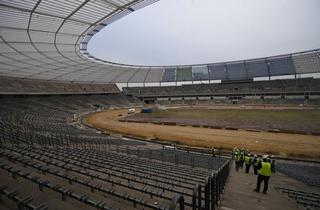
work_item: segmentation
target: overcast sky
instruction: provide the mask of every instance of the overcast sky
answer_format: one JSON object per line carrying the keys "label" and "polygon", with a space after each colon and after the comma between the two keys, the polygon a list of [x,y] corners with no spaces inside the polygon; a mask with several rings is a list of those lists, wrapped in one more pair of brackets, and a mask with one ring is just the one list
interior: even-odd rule
{"label": "overcast sky", "polygon": [[208,63],[262,57],[320,48],[320,0],[160,0],[160,1],[127,16],[106,27],[93,37],[89,43],[88,49],[91,54],[99,58],[110,61],[129,64],[148,65],[170,65]]}

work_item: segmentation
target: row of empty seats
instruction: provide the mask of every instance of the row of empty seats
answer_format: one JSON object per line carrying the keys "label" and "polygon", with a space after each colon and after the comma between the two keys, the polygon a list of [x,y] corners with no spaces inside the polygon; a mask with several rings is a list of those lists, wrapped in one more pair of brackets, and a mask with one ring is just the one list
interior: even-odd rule
{"label": "row of empty seats", "polygon": [[315,210],[320,209],[320,194],[316,193],[302,191],[298,191],[293,189],[286,188],[276,187],[276,191],[277,190],[285,194],[287,194],[287,196],[305,209],[308,210]]}
{"label": "row of empty seats", "polygon": [[287,163],[279,163],[277,166],[277,170],[287,175],[296,179],[309,185],[320,187],[320,178],[319,174],[320,170],[320,167],[316,165],[312,165]]}
{"label": "row of empty seats", "polygon": [[168,86],[146,87],[133,87],[123,88],[124,92],[128,95],[141,96],[163,96],[186,95],[207,95],[236,93],[237,94],[248,94],[289,93],[307,93],[320,92],[320,79],[303,78],[305,79],[292,79],[280,80],[262,81],[234,83],[227,83],[205,84],[184,85],[180,86]]}
{"label": "row of empty seats", "polygon": [[50,82],[42,80],[25,80],[17,78],[7,77],[0,77],[0,84],[1,94],[6,94],[11,93],[9,94],[20,93],[46,94],[50,93],[52,94],[83,93],[119,93],[120,91],[115,84],[94,84],[62,82],[54,81],[50,81]]}
{"label": "row of empty seats", "polygon": [[[215,158],[210,155],[198,154],[173,150],[164,150],[161,145],[152,145],[139,141],[113,137],[101,134],[89,129],[79,129],[73,118],[83,112],[93,111],[100,107],[130,107],[136,103],[135,99],[122,95],[71,95],[69,96],[36,96],[14,97],[2,96],[0,107],[0,176],[6,186],[0,187],[0,192],[7,197],[1,204],[9,209],[19,205],[31,209],[100,209],[108,210],[113,209],[172,209],[174,205],[179,205],[185,209],[215,208],[218,203],[225,184],[229,169],[229,160],[224,158]],[[20,197],[14,198],[8,194],[12,191],[20,193]],[[197,185],[199,190],[195,191]]]}

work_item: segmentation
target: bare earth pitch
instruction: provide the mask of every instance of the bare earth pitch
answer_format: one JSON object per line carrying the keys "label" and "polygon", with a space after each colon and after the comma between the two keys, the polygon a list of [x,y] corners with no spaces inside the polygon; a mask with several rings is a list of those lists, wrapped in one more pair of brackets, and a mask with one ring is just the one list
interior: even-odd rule
{"label": "bare earth pitch", "polygon": [[[91,114],[82,119],[84,123],[93,127],[111,132],[124,134],[134,136],[151,140],[155,139],[174,142],[195,147],[211,147],[231,149],[235,146],[246,148],[259,153],[266,152],[272,154],[291,157],[320,158],[320,136],[281,133],[259,132],[251,132],[243,130],[229,130],[193,127],[189,126],[179,126],[159,125],[148,123],[119,122],[118,119],[119,115],[125,116],[127,113],[127,109],[122,110],[107,110]],[[319,117],[319,114],[310,114],[306,121],[310,120],[315,122],[317,120],[312,118],[314,116]]]}
{"label": "bare earth pitch", "polygon": [[139,113],[125,118],[127,119],[137,121],[162,122],[175,122],[180,125],[205,125],[225,127],[232,127],[244,129],[252,129],[265,130],[265,131],[273,129],[312,132],[320,132],[320,109],[288,109],[290,108],[282,109],[276,108],[260,109],[239,109],[234,108],[232,109],[223,107],[218,109],[209,108],[178,108],[162,110],[157,110],[152,113]]}

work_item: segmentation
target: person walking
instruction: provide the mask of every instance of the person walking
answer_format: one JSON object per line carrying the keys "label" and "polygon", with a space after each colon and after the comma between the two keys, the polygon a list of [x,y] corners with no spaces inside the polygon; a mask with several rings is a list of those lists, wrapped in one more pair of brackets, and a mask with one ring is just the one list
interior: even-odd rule
{"label": "person walking", "polygon": [[235,157],[235,155],[237,151],[237,147],[234,147],[232,151],[232,159],[236,158]]}
{"label": "person walking", "polygon": [[266,194],[268,189],[268,185],[271,174],[271,165],[269,161],[268,163],[268,156],[264,154],[262,162],[258,164],[259,173],[257,179],[257,183],[255,191],[258,192],[260,192],[260,187],[263,180],[264,184],[263,193]]}
{"label": "person walking", "polygon": [[244,158],[245,168],[245,173],[249,173],[250,168],[251,166],[251,162],[252,162],[250,153],[249,153],[247,154],[246,154]]}
{"label": "person walking", "polygon": [[258,173],[258,169],[259,161],[260,161],[256,154],[255,153],[254,158],[252,162],[253,167],[254,171],[254,175],[257,175]]}
{"label": "person walking", "polygon": [[241,159],[240,161],[240,155],[239,154],[235,156],[235,167],[237,168],[235,168],[238,173],[240,167],[240,163]]}
{"label": "person walking", "polygon": [[242,148],[240,152],[240,166],[242,170],[244,164],[244,160],[245,154],[244,153],[244,149]]}
{"label": "person walking", "polygon": [[216,155],[216,150],[213,146],[211,149],[212,157],[215,157]]}
{"label": "person walking", "polygon": [[240,166],[240,154],[238,149],[236,149],[234,153],[235,164],[235,168],[238,173]]}
{"label": "person walking", "polygon": [[275,173],[275,160],[273,154],[270,159],[271,161],[271,172],[274,173]]}

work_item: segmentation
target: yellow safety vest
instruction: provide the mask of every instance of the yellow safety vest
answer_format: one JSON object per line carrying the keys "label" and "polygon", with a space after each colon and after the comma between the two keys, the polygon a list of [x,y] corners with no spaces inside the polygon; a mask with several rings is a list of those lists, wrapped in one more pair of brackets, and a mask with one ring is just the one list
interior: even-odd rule
{"label": "yellow safety vest", "polygon": [[235,159],[237,155],[238,157],[238,152],[237,149],[234,153]]}
{"label": "yellow safety vest", "polygon": [[270,176],[271,174],[271,164],[268,162],[261,162],[261,166],[262,165],[260,170],[259,171],[260,174],[264,176]]}
{"label": "yellow safety vest", "polygon": [[249,156],[245,156],[245,163],[246,165],[250,165],[250,157]]}
{"label": "yellow safety vest", "polygon": [[240,161],[240,156],[239,155],[235,155],[235,159],[236,161]]}

